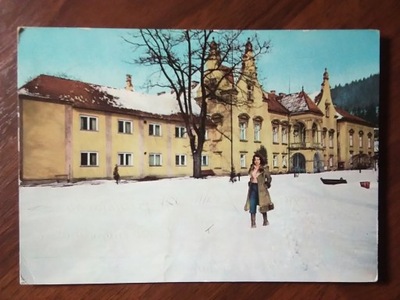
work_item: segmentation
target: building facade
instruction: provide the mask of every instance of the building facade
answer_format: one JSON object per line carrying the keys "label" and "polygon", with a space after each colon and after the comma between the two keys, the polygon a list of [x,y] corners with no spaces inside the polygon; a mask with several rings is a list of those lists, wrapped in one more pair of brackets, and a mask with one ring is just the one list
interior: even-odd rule
{"label": "building facade", "polygon": [[[127,77],[126,89],[122,90],[45,75],[41,75],[23,86],[19,91],[20,119],[20,178],[22,182],[52,180],[63,177],[72,180],[111,178],[113,167],[118,164],[121,177],[135,179],[187,176],[193,175],[191,151],[184,124],[176,103],[175,96],[170,94],[146,95],[134,91],[130,76]],[[278,94],[274,91],[264,91],[258,79],[251,43],[247,42],[240,74],[236,81],[229,73],[229,68],[221,67],[215,44],[211,44],[210,53],[206,66],[208,70],[206,84],[219,82],[216,92],[227,101],[218,101],[219,97],[207,99],[208,115],[206,138],[202,155],[202,169],[211,171],[217,175],[228,175],[232,172],[246,174],[250,165],[253,154],[262,147],[266,149],[269,168],[274,173],[303,172],[313,173],[329,170],[369,167],[374,153],[374,127],[367,122],[335,107],[331,97],[328,71],[323,72],[320,92],[314,97],[302,91],[290,94]]]}

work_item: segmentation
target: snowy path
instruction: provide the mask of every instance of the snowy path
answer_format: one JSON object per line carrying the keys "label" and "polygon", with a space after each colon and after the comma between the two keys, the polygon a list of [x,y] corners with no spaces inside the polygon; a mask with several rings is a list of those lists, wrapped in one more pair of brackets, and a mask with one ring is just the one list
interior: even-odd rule
{"label": "snowy path", "polygon": [[[197,180],[189,178],[171,179],[152,182],[133,182],[117,185],[112,181],[100,181],[95,184],[83,183],[68,187],[47,186],[35,187],[21,187],[20,192],[21,274],[25,283],[181,282],[190,281],[375,281],[377,274],[377,237],[378,193],[377,172],[367,170],[360,173],[354,171],[301,175],[297,179],[290,175],[274,175],[270,192],[276,209],[268,214],[270,226],[262,227],[262,215],[257,213],[257,229],[251,229],[249,213],[243,210],[247,189],[246,177],[232,185],[226,177]],[[341,177],[347,178],[348,184],[332,186],[322,185],[320,176],[336,178]],[[371,189],[362,189],[358,183],[363,180],[371,181]]]}

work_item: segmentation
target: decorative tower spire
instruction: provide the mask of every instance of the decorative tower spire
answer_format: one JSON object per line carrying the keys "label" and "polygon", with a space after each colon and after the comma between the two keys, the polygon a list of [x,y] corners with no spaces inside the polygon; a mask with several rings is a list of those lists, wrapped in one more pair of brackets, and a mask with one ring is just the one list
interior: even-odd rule
{"label": "decorative tower spire", "polygon": [[249,37],[245,46],[245,52],[242,59],[242,73],[246,76],[251,77],[249,78],[255,79],[257,76],[254,56],[253,53],[253,47]]}
{"label": "decorative tower spire", "polygon": [[209,45],[209,53],[206,61],[206,65],[209,70],[218,69],[221,63],[220,53],[218,44],[215,42],[214,37]]}
{"label": "decorative tower spire", "polygon": [[326,67],[325,70],[323,74],[323,81],[321,85],[321,90],[323,89],[326,84],[327,84],[328,89],[329,87],[329,75]]}
{"label": "decorative tower spire", "polygon": [[132,78],[130,74],[127,74],[126,77],[126,84],[125,89],[130,91],[134,91],[134,88],[132,82]]}
{"label": "decorative tower spire", "polygon": [[220,61],[220,54],[218,45],[215,41],[213,36],[212,42],[210,44],[210,50],[208,58],[208,60],[215,60]]}

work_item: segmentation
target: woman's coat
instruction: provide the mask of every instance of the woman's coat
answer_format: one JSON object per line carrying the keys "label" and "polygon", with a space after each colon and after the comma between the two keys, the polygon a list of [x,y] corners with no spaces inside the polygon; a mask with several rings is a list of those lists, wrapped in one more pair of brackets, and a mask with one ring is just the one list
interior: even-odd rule
{"label": "woman's coat", "polygon": [[[259,204],[259,210],[262,214],[263,213],[267,212],[269,209],[269,204],[272,203],[269,192],[267,186],[267,185],[270,186],[272,179],[267,166],[258,176],[257,179],[258,188]],[[250,208],[250,198],[249,200],[250,189],[248,189],[247,197],[246,202],[244,208],[245,211],[248,211]],[[252,168],[250,168],[249,173],[249,175],[252,170]]]}

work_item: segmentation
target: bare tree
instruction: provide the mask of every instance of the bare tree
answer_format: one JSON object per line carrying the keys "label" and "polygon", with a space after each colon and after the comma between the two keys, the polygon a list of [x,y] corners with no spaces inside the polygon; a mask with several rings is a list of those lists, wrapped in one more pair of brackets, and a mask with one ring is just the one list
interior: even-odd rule
{"label": "bare tree", "polygon": [[[158,72],[162,74],[161,79],[156,83],[150,83],[151,87],[159,87],[170,88],[175,94],[190,143],[193,160],[193,177],[197,178],[201,177],[201,156],[205,139],[206,124],[208,120],[207,115],[207,99],[211,98],[231,106],[234,98],[228,96],[238,92],[233,80],[241,71],[243,48],[242,31],[188,30],[172,30],[142,29],[128,37],[123,39],[134,46],[134,51],[144,50],[135,63],[147,66],[156,66]],[[251,39],[255,46],[255,53],[254,57],[267,52],[269,46],[269,42],[260,43],[255,34]],[[206,63],[212,53],[218,56],[217,62],[212,68],[206,67]],[[231,87],[221,90],[221,85],[227,81],[231,82]],[[213,74],[218,72],[223,75],[216,80],[210,80]],[[201,89],[198,94],[194,95],[194,87]],[[194,81],[198,82],[198,86],[193,85]]]}

